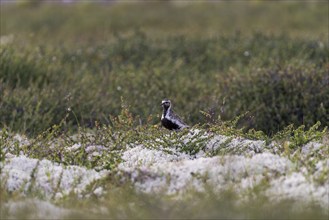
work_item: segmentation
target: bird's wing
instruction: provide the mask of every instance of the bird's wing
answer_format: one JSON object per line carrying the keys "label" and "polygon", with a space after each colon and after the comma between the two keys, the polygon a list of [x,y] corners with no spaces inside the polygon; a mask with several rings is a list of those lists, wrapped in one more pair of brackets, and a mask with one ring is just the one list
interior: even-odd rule
{"label": "bird's wing", "polygon": [[174,113],[176,112],[171,111],[169,117],[170,115],[171,120],[178,124],[179,126],[186,127],[190,127],[185,123],[184,123],[182,119],[176,114]]}

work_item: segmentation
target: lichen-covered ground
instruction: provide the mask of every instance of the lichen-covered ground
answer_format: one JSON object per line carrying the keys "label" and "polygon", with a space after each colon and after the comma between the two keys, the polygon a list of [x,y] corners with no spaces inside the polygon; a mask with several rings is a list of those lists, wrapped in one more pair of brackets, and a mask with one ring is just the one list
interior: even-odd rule
{"label": "lichen-covered ground", "polygon": [[[319,212],[317,217],[327,217],[329,210],[329,173],[328,144],[324,141],[307,143],[290,155],[286,155],[282,149],[286,142],[281,143],[273,141],[269,143],[259,140],[250,140],[240,137],[230,137],[222,135],[210,135],[206,132],[202,135],[205,145],[198,153],[190,153],[181,151],[179,147],[164,147],[160,144],[151,148],[146,144],[131,144],[120,151],[121,159],[116,168],[111,170],[99,166],[89,169],[83,166],[71,165],[66,165],[46,159],[39,159],[27,157],[22,150],[16,155],[11,152],[12,146],[3,146],[4,159],[1,163],[1,186],[2,192],[5,196],[1,200],[1,218],[17,217],[36,218],[64,218],[69,216],[92,217],[151,217],[175,217],[177,210],[173,211],[168,207],[169,201],[189,201],[193,196],[202,194],[220,198],[228,192],[235,194],[229,203],[233,206],[244,206],[253,201],[262,201],[270,207],[289,202],[289,207],[298,212],[314,206]],[[151,213],[143,215],[131,214],[139,211],[124,193],[113,195],[127,197],[123,202],[131,205],[118,212],[120,207],[113,211],[113,203],[110,207],[107,202],[112,199],[113,190],[128,187],[136,193],[138,199],[151,196],[166,198],[166,202],[162,201],[161,207],[171,214]],[[91,145],[86,147],[77,143],[64,149],[68,152],[76,152],[85,147],[86,160],[93,160],[101,155],[108,154],[108,148],[100,145]],[[245,212],[227,215],[220,209],[219,213],[211,213],[200,215],[179,215],[185,217],[249,217]],[[75,200],[80,202],[98,200],[97,206],[94,211],[69,205],[67,201]],[[22,136],[15,135],[16,149],[27,144],[31,141]],[[200,134],[201,130],[192,130],[180,138],[188,144],[195,134]],[[212,203],[214,198],[203,199]],[[25,210],[29,210],[28,215],[22,214]],[[228,207],[228,211],[234,207]]]}

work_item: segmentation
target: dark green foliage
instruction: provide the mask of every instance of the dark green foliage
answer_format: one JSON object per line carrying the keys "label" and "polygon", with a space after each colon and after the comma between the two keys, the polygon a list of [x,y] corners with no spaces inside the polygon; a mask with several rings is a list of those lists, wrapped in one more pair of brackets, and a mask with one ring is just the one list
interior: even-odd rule
{"label": "dark green foliage", "polygon": [[[66,165],[76,165],[94,169],[111,170],[110,177],[91,184],[87,192],[92,192],[99,184],[106,189],[103,199],[93,195],[87,198],[77,200],[74,193],[55,201],[63,207],[75,210],[86,210],[87,213],[74,213],[69,217],[90,218],[100,218],[109,217],[118,218],[124,216],[128,218],[152,218],[156,217],[171,218],[229,218],[240,217],[262,219],[270,217],[276,219],[290,217],[294,219],[303,217],[308,218],[314,217],[326,219],[327,215],[326,210],[315,203],[308,209],[295,209],[303,204],[302,201],[284,200],[277,203],[269,200],[264,194],[269,184],[266,178],[253,188],[242,194],[229,189],[218,192],[214,192],[211,186],[206,184],[207,177],[199,174],[190,174],[198,178],[204,178],[206,192],[197,192],[193,190],[188,190],[184,194],[180,194],[178,199],[173,195],[169,196],[160,192],[149,194],[138,192],[129,185],[129,181],[124,186],[123,181],[127,174],[115,171],[117,166],[122,161],[121,154],[128,147],[133,147],[141,144],[145,147],[165,152],[172,153],[176,150],[184,152],[192,156],[202,150],[214,134],[235,135],[264,139],[264,133],[251,130],[247,133],[237,128],[237,121],[241,119],[243,115],[229,122],[218,121],[214,124],[206,125],[202,127],[196,126],[191,130],[175,133],[167,132],[157,126],[143,125],[138,125],[139,120],[130,113],[128,107],[122,100],[121,105],[121,113],[115,117],[109,117],[110,125],[102,125],[96,121],[94,130],[78,127],[78,134],[72,135],[64,128],[71,127],[67,123],[71,114],[75,119],[75,113],[70,110],[58,125],[54,125],[34,138],[24,145],[5,129],[0,132],[0,161],[4,160],[4,156],[8,153],[19,155],[23,151],[24,155],[39,159],[46,159]],[[290,126],[274,136],[273,141],[289,141],[289,156],[296,164],[296,169],[306,168],[313,174],[316,170],[316,163],[320,160],[325,160],[328,156],[327,146],[323,145],[319,150],[312,153],[304,158],[299,154],[301,146],[311,141],[322,139],[326,130],[318,131],[320,123],[317,123],[308,130],[304,130],[304,126],[294,129]],[[4,186],[0,186],[1,202],[9,201],[14,196],[8,193]],[[21,213],[19,209],[14,212],[17,218],[22,218],[31,215],[36,211],[34,207]],[[103,150],[96,155],[87,152],[88,147],[101,146]],[[324,170],[323,174],[316,178],[318,184],[325,184],[328,170]],[[285,155],[284,149],[285,145],[278,145],[279,154]],[[38,196],[31,187],[26,196]],[[8,215],[6,205],[0,214],[5,217]],[[94,210],[102,206],[102,212]],[[226,151],[226,155],[235,153],[231,151]],[[241,196],[245,196],[242,202],[236,203],[241,200]],[[223,144],[229,144],[231,138]],[[103,211],[108,209],[109,213]]]}
{"label": "dark green foliage", "polygon": [[329,77],[327,67],[317,67],[313,64],[304,63],[300,64],[295,63],[285,67],[281,67],[252,69],[246,74],[242,74],[235,72],[231,72],[232,77],[228,77],[225,82],[220,82],[223,91],[222,95],[226,98],[224,109],[223,118],[230,118],[237,114],[248,111],[253,116],[252,119],[244,120],[244,124],[257,130],[262,130],[270,134],[279,130],[290,124],[311,126],[320,120],[326,126],[328,126],[329,118]]}
{"label": "dark green foliage", "polygon": [[[79,122],[82,126],[93,127],[95,121],[106,122],[109,114],[114,115],[120,113],[120,98],[123,97],[130,104],[133,115],[140,115],[143,123],[149,115],[158,115],[162,112],[159,103],[164,97],[171,97],[175,107],[191,124],[205,122],[199,110],[209,111],[214,116],[220,114],[226,121],[249,110],[254,119],[248,126],[270,133],[277,131],[290,123],[311,125],[320,120],[325,126],[328,121],[328,103],[329,97],[328,74],[321,52],[328,49],[311,49],[301,54],[296,49],[309,42],[297,42],[291,39],[271,37],[268,41],[259,42],[258,46],[253,42],[261,38],[260,34],[256,34],[248,40],[249,44],[237,51],[228,45],[246,44],[245,40],[237,36],[233,44],[231,37],[213,38],[195,41],[182,38],[169,38],[165,40],[153,40],[138,32],[131,37],[127,38],[119,37],[112,43],[91,47],[87,47],[72,51],[68,48],[48,48],[49,52],[31,51],[29,47],[17,49],[13,45],[1,47],[1,76],[4,95],[1,104],[1,123],[13,129],[33,134],[59,122],[64,117],[67,108],[72,108],[76,114],[78,121],[73,117],[71,123]],[[264,59],[265,56],[270,57],[279,52],[285,42],[292,45],[292,50],[277,56],[278,61]],[[268,45],[269,40],[283,45],[274,48]],[[242,54],[248,50],[252,55],[251,59]],[[288,60],[293,63],[288,66]],[[282,67],[277,65],[283,63]]]}
{"label": "dark green foliage", "polygon": [[[323,5],[319,3],[309,5],[305,3],[274,6],[270,3],[252,4],[233,3],[190,5],[182,8],[166,3],[151,3],[137,5],[119,4],[108,7],[90,4],[65,7],[43,4],[33,7],[23,7],[7,6],[1,7],[1,35],[13,35],[11,42],[0,45],[0,126],[12,130],[34,135],[61,121],[65,117],[68,107],[74,111],[75,117],[71,114],[67,122],[74,130],[79,126],[88,128],[95,127],[95,120],[110,125],[109,115],[118,115],[121,110],[121,96],[129,104],[133,115],[140,115],[140,124],[145,124],[149,116],[153,115],[151,123],[158,124],[161,111],[160,102],[164,97],[171,98],[175,109],[191,125],[214,121],[220,116],[225,120],[230,120],[248,111],[251,117],[243,125],[271,134],[292,123],[309,126],[320,120],[322,126],[328,126],[328,59],[329,47],[323,36],[326,25],[323,18],[326,14]],[[203,117],[199,110],[210,113],[209,121]],[[267,19],[258,19],[265,13]],[[304,17],[312,17],[306,23]],[[284,30],[289,30],[289,34],[283,34]],[[20,21],[24,17],[24,26]],[[195,19],[201,15],[203,19]]]}

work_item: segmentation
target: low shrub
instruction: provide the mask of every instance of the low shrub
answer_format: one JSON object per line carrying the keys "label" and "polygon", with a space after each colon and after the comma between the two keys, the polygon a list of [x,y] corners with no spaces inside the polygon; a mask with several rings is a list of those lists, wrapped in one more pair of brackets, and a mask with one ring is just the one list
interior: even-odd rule
{"label": "low shrub", "polygon": [[263,68],[253,69],[244,75],[232,70],[226,80],[219,82],[222,92],[221,96],[226,99],[222,116],[225,120],[248,111],[252,117],[246,117],[241,123],[250,128],[264,131],[269,134],[278,131],[291,124],[302,125],[309,127],[321,120],[323,126],[328,126],[329,118],[329,80],[328,69],[325,67],[317,67],[312,64],[303,63],[301,64],[291,64],[283,67],[277,66],[273,68]]}
{"label": "low shrub", "polygon": [[[150,38],[137,31],[133,36],[127,37],[117,36],[115,42],[91,46],[86,45],[79,49],[68,47],[38,46],[36,50],[28,46],[3,45],[0,56],[3,61],[0,66],[1,89],[3,94],[0,111],[1,124],[14,130],[32,134],[37,133],[59,122],[65,115],[68,108],[73,109],[77,117],[71,119],[71,124],[76,128],[78,123],[85,127],[95,127],[95,121],[109,123],[107,116],[120,114],[121,96],[130,104],[133,115],[139,115],[143,124],[150,115],[158,115],[153,118],[153,123],[158,123],[161,112],[160,101],[166,97],[171,98],[177,111],[191,124],[207,122],[199,110],[208,112],[214,116],[221,115],[222,119],[230,120],[249,111],[253,117],[247,126],[268,133],[274,132],[291,123],[310,125],[320,120],[325,127],[328,120],[328,79],[326,62],[322,55],[329,48],[311,47],[312,42],[293,40],[286,37],[268,37],[256,32],[250,39],[241,37],[238,32],[233,36],[198,40],[176,37],[168,38],[164,40]],[[280,53],[286,44],[291,45],[284,53]],[[277,60],[266,59],[276,53]],[[298,53],[298,48],[304,48],[302,53]],[[259,39],[259,44],[254,43]]]}

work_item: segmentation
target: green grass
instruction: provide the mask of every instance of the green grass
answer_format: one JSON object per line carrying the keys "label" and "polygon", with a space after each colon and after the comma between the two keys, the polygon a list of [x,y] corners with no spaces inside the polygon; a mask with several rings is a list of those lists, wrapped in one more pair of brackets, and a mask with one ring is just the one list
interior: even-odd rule
{"label": "green grass", "polygon": [[[13,42],[0,46],[0,79],[2,94],[0,115],[2,127],[7,127],[11,130],[34,135],[59,122],[65,115],[68,108],[72,109],[76,116],[70,120],[73,130],[79,124],[85,127],[94,127],[96,120],[103,123],[111,123],[107,116],[120,114],[121,96],[130,105],[133,114],[141,117],[141,123],[145,123],[150,115],[157,116],[161,115],[160,101],[165,97],[171,98],[176,108],[189,124],[203,123],[207,122],[199,111],[205,111],[212,115],[212,121],[220,116],[224,120],[230,120],[239,115],[249,112],[251,118],[240,121],[242,125],[272,134],[290,124],[311,126],[319,120],[323,126],[328,125],[329,106],[328,65],[327,19],[326,2],[281,3],[274,4],[270,2],[191,4],[181,7],[171,3],[148,2],[136,4],[116,4],[104,7],[97,4],[82,4],[66,6],[45,4],[37,5],[4,5],[1,9],[1,35],[13,35]],[[158,123],[158,117],[153,117],[152,123]]]}
{"label": "green grass", "polygon": [[[108,192],[102,200],[95,196],[88,199],[78,200],[69,197],[60,202],[59,206],[71,210],[71,213],[64,218],[95,219],[152,219],[156,218],[167,219],[233,219],[237,218],[266,219],[326,219],[328,214],[316,204],[312,204],[306,207],[299,206],[298,201],[286,200],[279,203],[269,203],[266,197],[258,197],[255,200],[255,193],[250,195],[249,203],[243,202],[237,205],[236,200],[239,195],[230,191],[221,192],[219,196],[210,189],[202,193],[194,191],[189,192],[188,195],[178,199],[172,196],[167,196],[160,193],[156,195],[151,195],[137,192],[128,185],[123,187],[117,187],[109,184]],[[18,207],[14,215],[10,217],[8,208],[2,207],[1,217],[5,219],[9,217],[17,219],[31,219],[35,215],[37,207],[33,207],[26,198],[21,198],[16,196],[15,200],[26,201],[26,206]],[[7,200],[0,198],[4,201]]]}
{"label": "green grass", "polygon": [[[15,142],[9,151],[17,156],[22,149],[29,157],[94,168],[103,167],[112,171],[120,161],[120,150],[131,143],[147,143],[150,148],[156,145],[159,137],[165,146],[182,146],[181,134],[175,134],[170,139],[164,131],[158,128],[161,111],[160,101],[166,97],[171,99],[176,110],[188,124],[220,134],[265,140],[268,144],[272,139],[281,143],[280,153],[290,157],[299,167],[304,166],[311,172],[316,162],[329,154],[317,154],[315,159],[299,157],[298,150],[302,145],[327,135],[323,128],[329,125],[329,78],[328,5],[328,1],[282,1],[278,2],[264,1],[226,1],[207,4],[197,2],[185,5],[180,2],[166,2],[122,3],[107,5],[85,3],[69,5],[51,4],[15,4],[1,5],[0,86],[0,126],[2,130],[0,142],[0,161],[4,160],[3,146],[11,142],[13,133],[21,133],[30,136],[33,143],[22,148]],[[235,195],[229,192],[220,197],[211,192],[203,194],[192,192],[179,201],[161,195],[157,196],[140,194],[129,188],[112,186],[113,180],[108,180],[109,191],[104,200],[94,198],[79,201],[73,196],[59,204],[68,208],[87,209],[91,206],[105,206],[114,218],[153,218],[159,215],[165,218],[211,218],[215,217],[230,218],[248,217],[253,218],[326,218],[328,214],[316,206],[311,210],[297,211],[291,208],[294,202],[288,201],[277,204],[268,204],[265,197],[251,204],[244,204],[234,207]],[[92,161],[86,160],[86,154],[83,150],[66,154],[63,162],[58,153],[78,142],[84,145],[97,144],[107,147],[112,154],[104,154]],[[194,155],[205,144],[198,138],[198,142],[190,142],[180,149]],[[1,189],[1,203],[16,198]],[[55,148],[48,147],[53,143],[57,144]]]}
{"label": "green grass", "polygon": [[[327,210],[314,203],[305,204],[301,201],[289,200],[282,200],[274,202],[265,196],[264,192],[268,186],[268,180],[264,179],[259,185],[241,194],[234,193],[234,188],[220,192],[214,192],[210,187],[206,187],[206,192],[189,191],[180,195],[168,195],[160,193],[153,193],[149,194],[140,192],[133,188],[129,180],[123,181],[125,174],[116,172],[116,166],[122,161],[121,154],[128,146],[143,144],[145,148],[158,149],[161,144],[164,152],[173,148],[191,155],[196,154],[199,150],[204,148],[206,143],[213,135],[218,134],[264,140],[268,142],[274,141],[278,143],[278,155],[288,157],[295,165],[296,172],[306,169],[310,176],[317,170],[315,164],[328,158],[328,143],[324,139],[326,130],[319,131],[319,124],[312,126],[309,130],[305,130],[304,126],[294,129],[292,125],[270,138],[261,132],[250,131],[246,132],[236,128],[238,118],[230,122],[218,122],[214,124],[206,124],[197,128],[201,130],[200,135],[196,135],[183,145],[183,141],[186,137],[186,132],[172,133],[170,134],[157,126],[143,125],[135,126],[140,119],[133,117],[125,105],[118,116],[111,118],[112,124],[108,125],[97,123],[96,128],[91,130],[79,126],[79,132],[72,136],[65,118],[59,124],[52,127],[34,138],[30,139],[28,144],[23,145],[13,137],[13,134],[4,129],[1,133],[0,146],[6,146],[6,152],[0,151],[0,161],[4,160],[4,154],[9,153],[16,155],[23,153],[28,157],[40,159],[47,159],[65,165],[76,165],[98,170],[106,169],[112,171],[108,178],[91,184],[91,189],[94,185],[103,187],[106,192],[100,199],[94,195],[88,198],[76,199],[77,195],[73,193],[53,202],[59,206],[71,211],[68,217],[85,219],[98,218],[131,218],[135,219],[156,218],[174,219],[179,218],[223,218],[282,219],[326,219],[328,215]],[[3,185],[0,188],[0,202],[4,204],[16,201],[29,203],[28,198],[45,198],[36,191],[27,192],[24,198],[17,193],[7,192]],[[19,208],[15,211],[14,216],[9,215],[8,206],[1,207],[1,218],[14,217],[18,219],[24,219],[33,218],[36,211],[35,207],[28,205],[24,208]],[[323,145],[319,150],[305,156],[300,155],[300,147],[311,141],[318,141],[322,141]],[[99,145],[105,147],[105,151],[95,158],[87,159],[88,153],[84,150],[89,146],[96,146]],[[325,169],[323,175],[314,180],[316,184],[325,185],[329,171]],[[81,144],[80,148],[76,151],[66,150],[75,144]],[[210,130],[209,137],[204,139],[200,138],[204,132]],[[225,155],[234,154],[234,152],[226,151]],[[87,189],[86,194],[93,192]],[[243,195],[245,200],[240,200]],[[221,156],[221,152],[216,152]]]}
{"label": "green grass", "polygon": [[[228,137],[228,141],[224,142],[222,147],[214,151],[207,152],[209,156],[236,154],[241,150],[240,148],[226,150],[225,145],[229,144],[234,137],[265,141],[266,148],[270,147],[270,152],[287,157],[297,163],[296,169],[299,170],[305,167],[312,173],[315,171],[315,163],[321,160],[325,160],[329,156],[328,147],[328,136],[327,127],[320,129],[320,122],[307,129],[302,125],[296,128],[291,124],[281,131],[270,137],[263,132],[252,129],[247,131],[243,128],[238,128],[239,116],[231,121],[218,121],[204,124],[201,126],[194,126],[191,131],[187,130],[179,132],[170,132],[159,126],[151,126],[150,124],[138,125],[140,118],[134,117],[127,106],[123,106],[119,115],[115,117],[110,117],[111,125],[102,124],[97,121],[95,129],[90,129],[79,126],[77,133],[70,129],[69,118],[72,113],[68,113],[64,119],[58,124],[54,125],[43,132],[38,134],[35,138],[30,138],[28,142],[24,143],[15,137],[15,134],[4,128],[0,133],[0,161],[5,160],[5,154],[20,155],[21,153],[30,158],[45,159],[65,165],[74,165],[86,167],[90,169],[102,170],[104,169],[116,172],[119,163],[123,162],[121,157],[123,152],[131,147],[141,145],[149,149],[160,150],[170,154],[175,150],[192,156],[205,149],[209,141],[216,135],[224,135]],[[301,147],[313,141],[321,143],[321,147],[315,151],[304,156],[300,155]],[[85,150],[90,146],[100,146],[105,147],[96,158],[88,159],[89,153]],[[74,145],[81,146],[76,150],[67,150]],[[246,155],[247,152],[242,151],[240,155]],[[308,157],[306,161],[304,157]]]}
{"label": "green grass", "polygon": [[228,2],[217,2],[210,4],[205,4],[200,1],[193,4],[176,4],[172,2],[151,1],[147,2],[123,2],[118,4],[104,5],[87,3],[63,7],[59,4],[32,6],[17,5],[19,7],[1,6],[2,17],[1,22],[2,34],[29,34],[25,37],[38,38],[39,33],[50,38],[42,38],[47,41],[76,44],[86,40],[93,44],[95,39],[103,41],[111,38],[108,34],[115,33],[131,33],[136,29],[140,29],[153,36],[160,37],[183,35],[196,38],[205,37],[210,35],[227,34],[237,31],[244,33],[251,33],[256,30],[266,33],[287,33],[293,36],[312,38],[326,40],[328,21],[326,20],[328,3],[324,1],[302,2],[277,2],[260,1],[246,2],[242,1]]}

